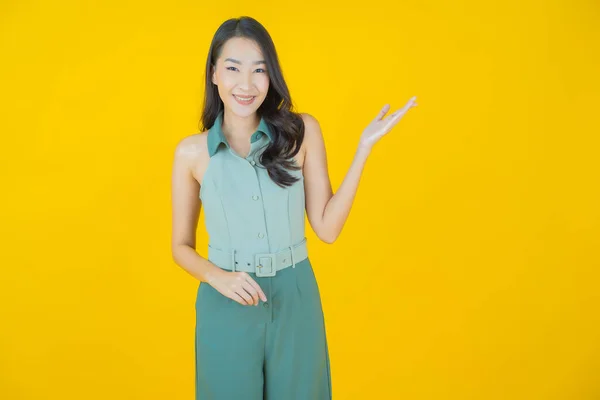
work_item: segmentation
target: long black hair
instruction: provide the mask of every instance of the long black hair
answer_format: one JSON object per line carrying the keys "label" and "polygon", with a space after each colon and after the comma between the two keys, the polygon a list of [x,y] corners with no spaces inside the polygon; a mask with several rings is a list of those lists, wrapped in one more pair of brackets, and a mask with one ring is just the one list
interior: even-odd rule
{"label": "long black hair", "polygon": [[212,84],[211,77],[223,47],[227,40],[236,37],[241,37],[253,40],[260,48],[266,62],[269,80],[269,89],[264,101],[258,109],[257,114],[264,119],[273,134],[273,139],[262,153],[259,162],[266,168],[271,179],[281,187],[289,186],[301,179],[291,175],[286,169],[298,170],[302,168],[294,162],[293,157],[297,155],[304,138],[304,123],[299,113],[295,112],[288,88],[284,80],[274,44],[267,30],[256,20],[246,15],[239,18],[232,18],[222,23],[215,33],[211,43],[206,63],[205,90],[204,105],[201,120],[201,131],[208,129],[213,125],[218,115],[224,108],[217,86]]}

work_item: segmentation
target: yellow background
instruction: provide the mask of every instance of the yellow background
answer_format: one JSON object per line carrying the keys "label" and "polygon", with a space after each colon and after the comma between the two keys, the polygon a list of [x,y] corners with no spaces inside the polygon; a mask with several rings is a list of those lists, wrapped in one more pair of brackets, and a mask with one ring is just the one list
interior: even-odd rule
{"label": "yellow background", "polygon": [[[309,249],[322,294],[331,359],[334,399],[472,399],[583,400],[600,398],[599,193],[599,131],[600,7],[592,1],[383,1],[354,6],[340,2],[217,2],[9,1],[0,5],[1,160],[0,399],[192,399],[194,387],[194,305],[197,282],[171,260],[170,178],[174,146],[182,137],[198,132],[206,55],[215,29],[227,18],[250,14],[272,33],[297,111],[312,113],[320,122],[325,136],[334,191],[339,186],[351,162],[360,133],[386,101],[396,110],[415,94],[419,104],[372,150],[351,215],[340,238],[332,246],[319,241],[307,224]],[[202,213],[198,231],[198,250],[205,256],[207,240]]]}

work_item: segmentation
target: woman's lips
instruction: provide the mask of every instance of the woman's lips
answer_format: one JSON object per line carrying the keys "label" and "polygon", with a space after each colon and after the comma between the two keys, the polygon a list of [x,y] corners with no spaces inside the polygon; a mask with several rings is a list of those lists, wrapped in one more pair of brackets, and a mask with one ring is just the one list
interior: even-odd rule
{"label": "woman's lips", "polygon": [[242,98],[238,97],[235,95],[233,95],[233,96],[238,103],[242,105],[248,105],[252,104],[255,98],[255,96],[253,96],[250,98],[246,100],[245,100]]}

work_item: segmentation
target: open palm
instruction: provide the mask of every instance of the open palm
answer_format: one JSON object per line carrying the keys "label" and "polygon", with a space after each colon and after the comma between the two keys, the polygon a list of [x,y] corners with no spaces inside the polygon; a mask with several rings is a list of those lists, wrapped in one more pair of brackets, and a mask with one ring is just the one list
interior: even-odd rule
{"label": "open palm", "polygon": [[385,104],[383,108],[372,122],[364,130],[360,138],[359,147],[370,149],[376,142],[393,128],[411,108],[417,106],[416,100],[416,96],[413,96],[407,103],[406,105],[392,114],[384,118],[383,118],[390,108],[390,104]]}

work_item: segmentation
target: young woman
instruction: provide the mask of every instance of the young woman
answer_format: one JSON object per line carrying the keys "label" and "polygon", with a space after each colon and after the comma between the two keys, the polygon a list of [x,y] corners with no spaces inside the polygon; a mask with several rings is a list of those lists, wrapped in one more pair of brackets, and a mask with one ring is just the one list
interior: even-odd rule
{"label": "young woman", "polygon": [[[354,160],[340,188],[334,195],[329,181],[324,141],[317,120],[309,114],[294,112],[291,98],[282,74],[272,39],[263,26],[251,17],[225,21],[218,29],[211,44],[206,65],[205,96],[201,132],[181,139],[175,150],[172,180],[172,206],[173,218],[172,251],[175,262],[200,281],[196,301],[196,399],[219,400],[245,399],[304,400],[331,399],[332,388],[324,319],[319,290],[308,254],[305,233],[305,211],[312,229],[323,242],[334,243],[349,214],[365,162],[374,144],[395,125],[416,102],[414,97],[401,109],[385,118],[389,105],[385,106],[360,135]],[[205,208],[205,224],[209,239],[207,259],[196,253],[196,231],[201,205]]]}

